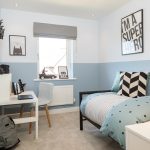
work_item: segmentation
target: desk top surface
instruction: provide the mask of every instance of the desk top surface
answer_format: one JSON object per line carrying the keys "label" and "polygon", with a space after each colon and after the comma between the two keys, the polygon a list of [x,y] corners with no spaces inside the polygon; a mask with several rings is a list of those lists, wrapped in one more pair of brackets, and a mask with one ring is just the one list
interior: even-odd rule
{"label": "desk top surface", "polygon": [[17,95],[12,95],[11,94],[10,99],[1,100],[3,99],[1,97],[0,100],[1,98],[0,102],[0,106],[5,105],[21,104],[34,103],[38,102],[38,99],[33,91],[26,91],[20,94],[21,95],[32,95],[33,97],[33,99],[18,100],[18,99]]}

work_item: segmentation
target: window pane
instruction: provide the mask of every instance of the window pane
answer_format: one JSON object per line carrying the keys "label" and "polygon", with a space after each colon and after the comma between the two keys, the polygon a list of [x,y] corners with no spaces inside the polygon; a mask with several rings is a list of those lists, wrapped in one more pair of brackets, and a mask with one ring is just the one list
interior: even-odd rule
{"label": "window pane", "polygon": [[66,51],[67,53],[66,48],[67,48],[66,45],[66,41],[67,43],[66,39],[49,38],[39,38],[39,68],[40,74],[44,68],[45,67],[50,67],[52,72],[55,74],[58,74],[58,66],[67,66],[67,64],[66,59],[67,61],[66,55]]}

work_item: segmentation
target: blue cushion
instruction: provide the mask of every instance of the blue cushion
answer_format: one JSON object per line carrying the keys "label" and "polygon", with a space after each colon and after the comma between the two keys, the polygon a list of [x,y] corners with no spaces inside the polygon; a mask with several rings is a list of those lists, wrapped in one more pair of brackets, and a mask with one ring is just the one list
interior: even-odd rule
{"label": "blue cushion", "polygon": [[150,96],[150,71],[147,75],[147,95]]}
{"label": "blue cushion", "polygon": [[120,72],[117,72],[114,80],[113,85],[111,89],[113,92],[118,92],[120,87],[119,85],[120,81]]}

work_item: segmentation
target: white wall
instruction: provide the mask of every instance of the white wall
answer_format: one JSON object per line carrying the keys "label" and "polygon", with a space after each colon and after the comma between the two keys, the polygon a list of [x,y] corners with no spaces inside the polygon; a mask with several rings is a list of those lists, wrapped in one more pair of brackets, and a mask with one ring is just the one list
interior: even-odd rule
{"label": "white wall", "polygon": [[[148,60],[150,60],[150,29],[149,31],[150,27],[150,1],[148,0],[133,0],[127,4],[110,15],[106,17],[102,20],[99,22],[100,32],[100,39],[99,44],[100,42],[99,48],[100,46],[100,52],[99,54],[100,58],[100,62],[110,62],[129,61]],[[140,9],[144,9],[144,53],[128,55],[122,55],[121,52],[121,18],[122,18]]]}
{"label": "white wall", "polygon": [[[34,13],[14,10],[2,9],[1,12],[1,16],[4,20],[5,32],[4,40],[0,42],[0,61],[5,62],[37,62],[38,40],[38,39],[33,37],[33,22],[49,23],[54,24],[77,26],[78,33],[77,42],[77,49],[75,52],[75,58],[74,62],[79,63],[95,63],[99,62],[98,53],[98,22],[96,21],[83,19],[67,17],[50,15],[38,13]],[[26,55],[28,56],[9,56],[9,35],[22,35],[26,36]]]}
{"label": "white wall", "polygon": [[[2,43],[1,45],[2,40],[0,38],[0,50],[1,52],[1,47]],[[0,11],[0,21],[2,19],[1,16],[1,8]]]}

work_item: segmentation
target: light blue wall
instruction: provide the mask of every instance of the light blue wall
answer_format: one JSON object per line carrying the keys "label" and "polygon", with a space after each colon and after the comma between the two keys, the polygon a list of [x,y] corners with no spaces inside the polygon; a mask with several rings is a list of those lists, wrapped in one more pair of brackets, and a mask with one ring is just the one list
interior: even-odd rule
{"label": "light blue wall", "polygon": [[[74,85],[74,96],[76,100],[75,104],[68,106],[78,106],[79,104],[79,91],[95,90],[100,89],[99,74],[99,64],[90,64],[84,63],[86,64],[79,63],[75,63],[74,66],[74,77],[78,79],[74,80],[70,80],[64,81],[58,80],[48,81],[54,83],[54,85]],[[8,64],[10,67],[10,71],[12,74],[12,81],[17,83],[18,79],[22,79],[23,82],[26,83],[25,91],[26,90],[34,90],[37,95],[38,93],[38,88],[39,82],[36,82],[33,80],[37,78],[37,64],[35,63],[6,63],[8,62],[2,64]],[[60,106],[63,107],[68,107],[67,105],[65,106]]]}
{"label": "light blue wall", "polygon": [[[75,96],[77,100],[79,100],[79,91],[85,91],[96,90],[100,89],[101,86],[100,81],[100,76],[99,72],[100,68],[99,69],[99,64],[92,64],[94,63],[90,64],[81,64],[78,63],[74,64],[74,75],[77,79],[74,85],[75,85]],[[77,101],[76,105],[80,104],[78,102],[80,101]]]}
{"label": "light blue wall", "polygon": [[[74,86],[74,96],[76,100],[75,104],[71,105],[62,106],[58,106],[57,108],[74,106],[78,106],[79,104],[79,92],[81,91],[98,90],[102,90],[111,89],[115,75],[117,71],[145,71],[150,72],[150,60],[146,60],[148,61],[143,61],[125,62],[121,62],[101,63],[94,63],[90,64],[84,63],[86,64],[80,63],[75,63],[74,66],[74,77],[78,79],[74,80],[62,81],[49,81],[57,85],[68,85],[73,84]],[[23,82],[27,83],[26,88],[26,90],[34,90],[37,95],[38,91],[38,86],[39,82],[32,81],[37,77],[37,64],[35,63],[4,63],[10,65],[10,71],[12,74],[12,80],[17,83],[18,79],[22,79]],[[52,107],[55,108],[57,107]]]}
{"label": "light blue wall", "polygon": [[37,75],[36,76],[37,70],[37,64],[35,63],[4,63],[7,64],[10,66],[10,71],[12,74],[12,81],[14,82],[18,82],[18,79],[22,79],[23,82],[26,83],[26,87],[24,87],[28,90],[30,90],[34,89],[34,83],[33,79],[35,79]]}
{"label": "light blue wall", "polygon": [[100,80],[99,82],[101,83],[101,87],[99,88],[104,89],[110,89],[113,83],[113,81],[115,77],[116,72],[119,71],[143,71],[150,72],[150,60],[147,60],[143,61],[135,61],[123,62],[119,62],[103,63],[99,64],[99,70]]}

